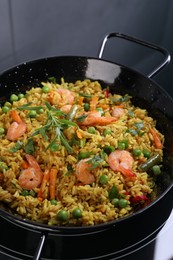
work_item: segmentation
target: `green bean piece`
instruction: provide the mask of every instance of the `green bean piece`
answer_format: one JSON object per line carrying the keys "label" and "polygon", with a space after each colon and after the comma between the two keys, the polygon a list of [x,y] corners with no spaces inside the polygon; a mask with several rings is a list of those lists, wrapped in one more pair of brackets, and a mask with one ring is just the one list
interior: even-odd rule
{"label": "green bean piece", "polygon": [[160,154],[157,153],[152,156],[145,162],[140,165],[139,168],[141,171],[147,171],[155,165],[158,165],[156,164],[160,163],[161,159]]}

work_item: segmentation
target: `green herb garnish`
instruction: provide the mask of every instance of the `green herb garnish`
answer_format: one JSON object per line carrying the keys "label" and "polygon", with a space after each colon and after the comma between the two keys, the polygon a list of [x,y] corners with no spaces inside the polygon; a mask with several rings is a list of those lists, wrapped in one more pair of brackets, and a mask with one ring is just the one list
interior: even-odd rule
{"label": "green herb garnish", "polygon": [[21,149],[23,145],[23,142],[19,141],[17,141],[14,147],[13,146],[10,150],[11,153],[14,153]]}

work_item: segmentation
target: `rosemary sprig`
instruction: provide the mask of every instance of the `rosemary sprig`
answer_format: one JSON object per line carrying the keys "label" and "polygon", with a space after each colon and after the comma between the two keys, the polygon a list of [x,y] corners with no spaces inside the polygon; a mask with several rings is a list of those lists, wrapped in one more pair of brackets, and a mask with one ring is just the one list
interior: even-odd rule
{"label": "rosemary sprig", "polygon": [[[30,137],[31,137],[35,136],[39,134],[43,137],[45,141],[50,141],[50,142],[48,146],[47,145],[46,150],[51,148],[57,141],[61,143],[65,147],[68,152],[68,153],[72,153],[73,149],[72,148],[68,142],[64,134],[63,135],[63,130],[69,128],[67,127],[73,126],[78,127],[78,125],[72,121],[70,120],[65,119],[65,114],[61,110],[57,109],[49,104],[48,102],[45,102],[45,106],[35,107],[29,106],[33,103],[30,102],[18,108],[20,110],[27,110],[34,109],[38,110],[41,108],[45,110],[47,114],[47,117],[44,123],[44,125],[37,129],[32,133]],[[48,134],[50,131],[54,132],[54,137],[50,140]]]}

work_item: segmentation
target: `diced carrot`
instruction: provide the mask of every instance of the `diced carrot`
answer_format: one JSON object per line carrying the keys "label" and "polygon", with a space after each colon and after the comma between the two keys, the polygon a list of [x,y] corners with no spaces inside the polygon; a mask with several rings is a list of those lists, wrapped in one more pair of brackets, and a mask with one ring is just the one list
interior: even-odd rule
{"label": "diced carrot", "polygon": [[48,184],[49,180],[50,173],[49,170],[45,170],[42,181],[40,189],[38,193],[38,198],[43,198],[43,193],[47,184]]}
{"label": "diced carrot", "polygon": [[16,110],[11,110],[10,113],[11,116],[15,122],[19,123],[23,122],[22,121],[19,115]]}
{"label": "diced carrot", "polygon": [[98,103],[99,98],[97,96],[93,96],[90,102],[90,110],[93,111],[95,110]]}
{"label": "diced carrot", "polygon": [[78,102],[80,106],[83,104],[84,97],[82,96],[79,97],[79,102]]}
{"label": "diced carrot", "polygon": [[153,138],[156,148],[161,149],[162,149],[163,146],[158,133],[154,128],[150,128],[150,130],[149,130],[153,137]]}
{"label": "diced carrot", "polygon": [[82,139],[82,134],[77,128],[76,133],[78,138],[81,139]]}
{"label": "diced carrot", "polygon": [[58,170],[55,168],[51,168],[50,173],[50,199],[52,199],[50,200],[55,199],[56,193],[56,183]]}

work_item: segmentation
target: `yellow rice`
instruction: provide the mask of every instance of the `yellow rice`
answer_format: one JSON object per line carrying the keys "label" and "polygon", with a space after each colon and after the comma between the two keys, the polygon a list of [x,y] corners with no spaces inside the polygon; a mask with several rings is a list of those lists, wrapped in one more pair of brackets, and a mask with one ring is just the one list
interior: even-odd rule
{"label": "yellow rice", "polygon": [[[74,121],[84,112],[84,107],[85,97],[83,102],[79,105],[80,93],[99,97],[99,102],[98,106],[109,105],[112,97],[117,100],[121,100],[122,96],[117,93],[111,96],[106,96],[99,82],[93,82],[89,80],[78,81],[74,83],[66,83],[63,78],[61,83],[44,82],[40,87],[33,87],[27,91],[25,96],[19,100],[12,102],[10,110],[16,110],[27,126],[27,131],[17,141],[11,141],[6,138],[6,134],[9,127],[13,121],[9,112],[4,113],[2,108],[0,108],[0,127],[5,128],[5,133],[0,136],[0,158],[8,167],[8,169],[2,170],[3,178],[0,183],[0,201],[6,204],[17,214],[27,219],[51,225],[94,225],[122,218],[131,214],[137,209],[145,206],[145,201],[140,201],[138,205],[132,203],[132,199],[143,194],[148,198],[150,202],[155,198],[155,177],[151,174],[139,171],[139,165],[147,160],[143,153],[138,156],[133,156],[134,161],[132,169],[137,178],[132,179],[124,176],[121,172],[113,171],[108,164],[108,155],[104,153],[104,159],[101,164],[92,171],[95,178],[93,183],[85,185],[78,181],[75,172],[76,166],[79,160],[77,155],[82,152],[92,152],[90,156],[92,158],[96,155],[100,157],[105,146],[113,146],[117,151],[119,141],[128,140],[128,146],[127,150],[132,154],[133,149],[138,148],[142,151],[147,149],[151,154],[158,153],[162,159],[163,153],[162,149],[156,148],[154,141],[149,128],[156,128],[156,121],[148,115],[146,110],[133,105],[130,98],[122,102],[123,103],[124,113],[117,121],[105,126],[95,126],[96,132],[93,134],[88,132],[89,126],[79,126],[79,131],[83,139],[78,138],[78,144],[72,144],[73,153],[69,153],[60,141],[58,150],[54,152],[46,148],[54,134],[51,130],[48,134],[51,139],[46,141],[41,134],[33,136],[35,147],[35,151],[33,155],[39,164],[44,175],[45,170],[55,166],[58,170],[58,174],[56,184],[56,205],[53,205],[48,195],[49,185],[45,188],[42,201],[37,196],[40,186],[33,189],[35,195],[22,195],[22,187],[17,182],[22,170],[21,166],[26,154],[24,148],[29,138],[35,130],[44,125],[47,117],[46,110],[39,114],[34,118],[29,118],[27,110],[17,110],[22,105],[32,102],[31,106],[41,106],[45,107],[50,92],[57,89],[62,88],[68,89],[75,93],[75,103],[78,107]],[[118,189],[118,198],[127,200],[126,207],[115,206],[109,197],[110,191],[113,186]],[[139,124],[142,120],[143,126],[141,130],[142,134],[132,135],[127,129],[134,128],[134,124]],[[75,132],[74,128],[69,128],[64,130],[64,135],[69,143]],[[65,210],[68,214],[68,218],[64,221],[58,219],[57,215],[61,210]],[[23,144],[22,148],[13,153],[11,150],[16,144],[20,140]],[[104,174],[108,176],[108,181],[105,185],[100,183],[100,176]],[[72,212],[77,208],[81,210],[82,216],[75,218]],[[42,86],[46,86],[50,89],[48,93],[43,93]],[[104,130],[108,128],[111,130],[111,134],[104,135]],[[111,116],[110,111],[105,109],[104,116]],[[52,106],[59,110],[59,104],[55,102]],[[157,130],[163,144],[164,136]],[[67,170],[70,164],[72,171]]]}

